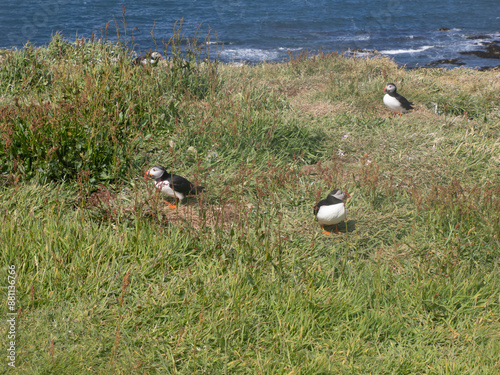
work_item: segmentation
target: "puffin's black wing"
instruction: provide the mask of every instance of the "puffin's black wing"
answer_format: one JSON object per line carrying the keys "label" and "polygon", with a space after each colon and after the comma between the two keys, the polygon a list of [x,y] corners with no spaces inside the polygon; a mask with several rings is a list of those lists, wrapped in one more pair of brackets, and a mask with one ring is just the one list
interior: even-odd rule
{"label": "puffin's black wing", "polygon": [[412,107],[413,103],[408,101],[406,98],[399,94],[396,94],[395,97],[401,104],[402,107],[406,110],[410,110],[415,109]]}
{"label": "puffin's black wing", "polygon": [[190,193],[190,194],[195,195],[196,195],[204,191],[205,191],[205,187],[203,186],[195,186],[197,187],[193,187]]}
{"label": "puffin's black wing", "polygon": [[132,61],[132,65],[141,65],[143,60],[147,58],[146,57],[145,55],[137,57],[133,60]]}
{"label": "puffin's black wing", "polygon": [[314,215],[316,216],[321,206],[326,205],[327,203],[327,199],[322,199],[324,200],[319,201],[313,208]]}
{"label": "puffin's black wing", "polygon": [[186,195],[190,194],[194,187],[194,185],[189,181],[185,178],[174,174],[170,175],[169,174],[170,180],[170,184],[173,190],[183,194]]}

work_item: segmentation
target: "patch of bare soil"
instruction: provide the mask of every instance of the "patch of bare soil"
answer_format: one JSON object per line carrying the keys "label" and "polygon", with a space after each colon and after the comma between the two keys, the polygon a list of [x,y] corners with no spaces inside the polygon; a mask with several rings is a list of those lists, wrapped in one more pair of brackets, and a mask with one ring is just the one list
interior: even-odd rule
{"label": "patch of bare soil", "polygon": [[169,207],[170,202],[163,201],[160,197],[153,194],[149,197],[134,203],[127,193],[119,194],[112,192],[102,185],[99,189],[86,198],[84,207],[96,218],[108,221],[118,221],[119,216],[122,220],[125,218],[132,218],[138,215],[153,218],[160,221],[165,224],[180,225],[190,227],[196,230],[205,227],[219,227],[227,231],[233,222],[238,222],[238,215],[232,201],[227,201],[224,205],[216,204],[210,204],[198,198],[188,198],[183,202],[173,209]]}
{"label": "patch of bare soil", "polygon": [[178,204],[176,208],[170,208],[168,203],[161,201],[157,203],[151,202],[153,204],[145,206],[143,212],[145,216],[152,216],[161,218],[162,221],[175,225],[185,225],[194,229],[199,229],[205,227],[218,227],[227,230],[230,228],[231,224],[238,221],[237,214],[235,208],[230,202],[222,206],[218,205],[211,205],[197,202],[193,199],[184,203]]}

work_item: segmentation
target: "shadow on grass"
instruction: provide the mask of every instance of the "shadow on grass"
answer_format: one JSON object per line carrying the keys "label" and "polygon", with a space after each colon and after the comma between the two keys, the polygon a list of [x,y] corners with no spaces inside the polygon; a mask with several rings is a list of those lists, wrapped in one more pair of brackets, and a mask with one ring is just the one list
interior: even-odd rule
{"label": "shadow on grass", "polygon": [[[346,222],[345,221],[338,224],[337,223],[337,228],[339,232],[343,233],[352,232],[356,229],[356,220],[350,220]],[[327,231],[332,232],[335,230],[335,225],[331,225],[327,226],[325,225],[324,227]]]}

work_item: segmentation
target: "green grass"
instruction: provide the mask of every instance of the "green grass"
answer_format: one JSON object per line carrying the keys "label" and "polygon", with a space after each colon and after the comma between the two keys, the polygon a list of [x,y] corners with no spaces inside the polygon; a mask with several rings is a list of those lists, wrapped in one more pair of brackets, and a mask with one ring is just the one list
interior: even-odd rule
{"label": "green grass", "polygon": [[[180,53],[154,67],[131,67],[121,46],[96,41],[67,42],[56,36],[48,47],[3,53],[0,65],[0,161],[0,270],[6,296],[8,265],[16,265],[17,319],[16,372],[28,374],[284,373],[289,374],[491,374],[500,372],[500,263],[500,124],[498,71],[422,69],[407,71],[386,59],[357,60],[335,55],[297,56],[284,63],[241,66],[204,62],[195,46],[188,56],[176,50],[179,34],[164,47]],[[157,163],[208,188],[204,195],[170,211],[143,176],[146,168]],[[312,214],[312,206],[334,188],[346,189],[353,197],[347,202],[348,218],[340,235],[325,236]],[[414,112],[394,119],[382,103],[382,89],[388,81],[395,82],[400,92],[416,104]],[[0,335],[7,346],[8,324],[1,324]],[[3,302],[0,312],[6,318],[9,306]]]}

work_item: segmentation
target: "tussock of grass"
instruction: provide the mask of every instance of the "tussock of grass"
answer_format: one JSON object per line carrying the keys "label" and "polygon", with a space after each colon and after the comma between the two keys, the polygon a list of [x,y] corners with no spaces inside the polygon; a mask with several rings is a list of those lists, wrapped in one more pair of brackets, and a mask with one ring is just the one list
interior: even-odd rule
{"label": "tussock of grass", "polygon": [[[0,89],[9,100],[9,104],[0,107],[2,142],[0,153],[4,173],[8,170],[22,173],[24,177],[47,181],[66,179],[75,179],[78,174],[88,172],[93,183],[119,179],[118,175],[125,174],[134,168],[140,168],[141,158],[138,162],[134,156],[140,152],[136,142],[157,128],[172,130],[175,117],[179,116],[180,101],[187,97],[202,98],[217,88],[216,63],[198,61],[196,51],[188,53],[189,59],[179,52],[162,65],[163,69],[139,68],[132,66],[125,47],[103,42],[78,40],[74,43],[68,43],[57,34],[47,48],[37,49],[29,45],[20,52],[11,54],[0,66]],[[176,39],[173,43],[182,42]]]}
{"label": "tussock of grass", "polygon": [[[406,71],[385,58],[359,60],[331,54],[291,56],[289,63],[234,66],[200,61],[196,55],[173,56],[157,66],[131,67],[121,46],[94,41],[66,42],[57,35],[47,48],[9,53],[1,63],[1,138],[0,241],[4,280],[8,264],[16,265],[18,325],[16,366],[21,373],[371,373],[456,373],[489,374],[499,372],[499,345],[500,153],[499,82],[495,71],[421,69]],[[157,163],[206,187],[205,193],[171,211],[143,175],[146,167]],[[324,236],[312,213],[312,206],[334,187],[350,192],[347,222],[340,225],[341,235]],[[382,102],[382,89],[389,80],[417,107],[412,113],[393,118]],[[0,335],[7,337],[5,324]]]}

